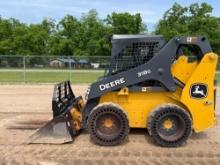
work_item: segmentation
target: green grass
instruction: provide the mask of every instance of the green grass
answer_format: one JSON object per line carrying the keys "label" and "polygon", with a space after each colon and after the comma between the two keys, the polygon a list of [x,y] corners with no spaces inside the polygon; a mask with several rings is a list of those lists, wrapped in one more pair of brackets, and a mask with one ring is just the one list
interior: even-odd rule
{"label": "green grass", "polygon": [[[55,83],[67,80],[71,80],[71,82],[76,84],[76,83],[80,84],[81,83],[91,83],[95,81],[101,76],[103,76],[104,72],[105,71],[99,70],[72,70],[71,73],[67,70],[27,70],[25,74],[24,74],[23,70],[0,70],[0,83],[23,83],[25,78],[25,83]],[[216,79],[219,85],[220,83],[220,73],[216,73]]]}
{"label": "green grass", "polygon": [[24,78],[26,83],[53,83],[60,82],[66,80],[71,80],[72,83],[90,83],[96,81],[98,77],[103,76],[104,72],[105,71],[97,71],[89,72],[91,71],[86,72],[86,71],[81,72],[81,71],[68,72],[54,71],[47,71],[43,70],[45,71],[29,71],[24,74],[23,72],[19,71],[9,71],[5,72],[1,71],[0,74],[0,83],[20,83],[24,82]]}

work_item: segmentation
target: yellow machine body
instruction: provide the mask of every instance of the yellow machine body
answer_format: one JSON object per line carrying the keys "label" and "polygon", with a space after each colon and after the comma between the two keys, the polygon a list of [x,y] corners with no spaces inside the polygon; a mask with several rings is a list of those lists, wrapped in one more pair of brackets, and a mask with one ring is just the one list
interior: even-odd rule
{"label": "yellow machine body", "polygon": [[[177,90],[174,92],[160,92],[152,91],[152,87],[143,87],[141,92],[129,92],[129,88],[123,88],[119,91],[111,92],[107,93],[100,98],[99,104],[107,102],[112,102],[118,104],[124,110],[127,115],[129,122],[130,128],[147,128],[147,121],[150,114],[155,108],[164,104],[170,103],[175,104],[187,110],[191,117],[193,125],[192,126],[195,132],[200,132],[208,128],[213,127],[215,123],[214,100],[214,82],[216,69],[218,58],[216,54],[212,53],[208,53],[200,61],[190,62],[189,61],[187,56],[181,56],[172,64],[171,71],[172,75],[179,80],[184,84],[184,88],[177,87]],[[190,96],[190,90],[191,86],[196,83],[205,84],[208,88],[208,92],[206,97],[201,99],[195,99]]]}

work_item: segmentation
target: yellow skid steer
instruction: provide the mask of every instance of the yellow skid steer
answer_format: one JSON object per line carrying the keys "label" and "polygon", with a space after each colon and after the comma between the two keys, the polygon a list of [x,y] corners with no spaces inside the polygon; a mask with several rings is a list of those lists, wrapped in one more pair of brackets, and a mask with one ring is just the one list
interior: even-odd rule
{"label": "yellow skid steer", "polygon": [[43,127],[38,130],[30,139],[30,143],[61,143],[70,142],[84,129],[88,130],[91,140],[98,145],[110,146],[122,144],[128,137],[130,128],[140,128],[145,129],[156,143],[161,146],[168,147],[175,147],[180,146],[185,143],[190,136],[192,131],[198,133],[214,126],[215,124],[215,98],[216,94],[215,83],[215,76],[218,57],[212,50],[207,38],[202,36],[191,37],[175,37],[168,42],[161,36],[133,35],[114,35],[111,40],[112,44],[112,53],[109,67],[105,75],[90,85],[87,94],[85,104],[82,96],[76,97],[72,91],[69,80],[55,85],[52,101],[53,119]]}

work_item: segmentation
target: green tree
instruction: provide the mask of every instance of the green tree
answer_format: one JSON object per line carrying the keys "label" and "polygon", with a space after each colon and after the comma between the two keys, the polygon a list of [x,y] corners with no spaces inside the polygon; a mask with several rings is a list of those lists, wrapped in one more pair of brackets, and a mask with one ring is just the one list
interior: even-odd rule
{"label": "green tree", "polygon": [[156,29],[155,33],[163,35],[167,39],[169,39],[175,36],[180,35],[202,35],[207,36],[214,50],[217,51],[220,49],[220,18],[212,16],[211,14],[213,9],[209,4],[205,3],[200,4],[196,3],[192,4],[188,7],[184,7],[177,3],[176,3],[167,11],[166,11],[163,17],[159,22],[156,28]]}
{"label": "green tree", "polygon": [[43,19],[43,21],[41,23],[42,28],[50,35],[56,33],[56,24],[54,19],[48,18],[47,18]]}
{"label": "green tree", "polygon": [[0,40],[0,54],[14,54],[13,49],[13,44],[12,46],[13,39],[15,36],[13,34],[14,28],[18,28],[19,30],[20,26],[22,26],[18,20],[12,19],[4,19],[0,17],[0,37],[1,35]]}
{"label": "green tree", "polygon": [[13,41],[14,46],[13,49],[16,53],[14,54],[31,55],[42,55],[47,54],[47,43],[49,36],[49,35],[45,29],[41,26],[41,24],[33,24],[29,26],[23,35],[22,36],[21,32],[16,29],[14,31],[15,37]]}
{"label": "green tree", "polygon": [[49,54],[56,55],[70,55],[74,54],[74,52],[78,44],[79,36],[79,32],[81,24],[80,23],[76,18],[70,15],[66,15],[56,26],[56,33],[52,33],[49,40]]}
{"label": "green tree", "polygon": [[138,34],[144,31],[146,31],[146,26],[142,23],[142,19],[140,14],[138,13],[134,15],[131,14],[126,12],[124,13],[117,13],[113,12],[110,16],[109,14],[105,20],[105,22],[113,28],[113,33],[116,34]]}
{"label": "green tree", "polygon": [[110,54],[111,45],[108,39],[114,34],[135,34],[143,32],[144,28],[140,14],[132,15],[128,13],[113,13],[105,19],[100,19],[96,10],[92,9],[88,13],[84,13],[80,19],[78,19],[70,15],[67,15],[57,23],[55,20],[48,18],[43,19],[42,23],[27,25],[29,24],[22,23],[18,20],[12,18],[8,19],[4,19],[0,17],[0,54],[2,55],[6,54],[19,55],[27,55],[31,56],[42,55],[62,55],[71,56],[75,55],[94,56],[104,56]]}
{"label": "green tree", "polygon": [[81,22],[82,26],[81,27],[81,39],[79,42],[79,48],[78,53],[84,55],[89,55],[93,56],[96,55],[100,56],[105,55],[109,55],[110,51],[110,45],[108,40],[111,35],[111,29],[108,27],[106,27],[101,19],[99,19],[97,11],[93,9],[94,10],[91,10],[87,13],[82,15]]}
{"label": "green tree", "polygon": [[29,26],[23,23],[21,23],[17,20],[12,18],[8,19],[0,19],[0,54],[25,55],[39,55],[46,54],[48,53],[47,48],[48,50],[48,40],[52,31],[52,22],[45,20],[40,24],[33,24],[29,25]]}

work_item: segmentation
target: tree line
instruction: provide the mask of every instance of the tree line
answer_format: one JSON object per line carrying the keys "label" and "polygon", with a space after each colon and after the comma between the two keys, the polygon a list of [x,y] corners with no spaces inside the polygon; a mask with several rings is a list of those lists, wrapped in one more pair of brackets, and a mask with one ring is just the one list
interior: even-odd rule
{"label": "tree line", "polygon": [[52,19],[44,19],[41,23],[37,24],[32,24],[28,25],[17,20],[13,18],[7,19],[0,18],[0,54],[13,55],[63,55],[92,56],[97,55],[104,56],[110,54],[110,48],[109,37],[113,34],[134,34],[143,32],[145,29],[140,14],[136,14],[132,15],[128,13],[113,13],[109,15],[104,19],[100,19],[96,10],[90,10],[88,13],[82,14],[82,18],[78,19],[71,15],[67,15],[62,19],[58,22]]}
{"label": "tree line", "polygon": [[[109,39],[112,34],[140,34],[144,33],[148,35],[147,28],[142,19],[140,13],[135,14],[131,14],[127,12],[123,13],[113,13],[102,19],[99,18],[97,11],[93,9],[86,13],[82,14],[81,18],[77,18],[71,15],[67,15],[58,22],[50,18],[44,19],[41,23],[35,24],[26,24],[16,19],[12,18],[7,19],[0,17],[0,55],[27,55],[31,56],[38,55],[50,55],[81,56],[106,56],[110,54],[111,45]],[[179,35],[202,35],[207,36],[215,52],[220,50],[220,18],[211,15],[213,10],[212,6],[206,3],[199,4],[197,3],[186,6],[182,6],[176,2],[170,9],[165,12],[162,19],[157,24],[153,33],[163,35],[168,40],[174,36]]]}

